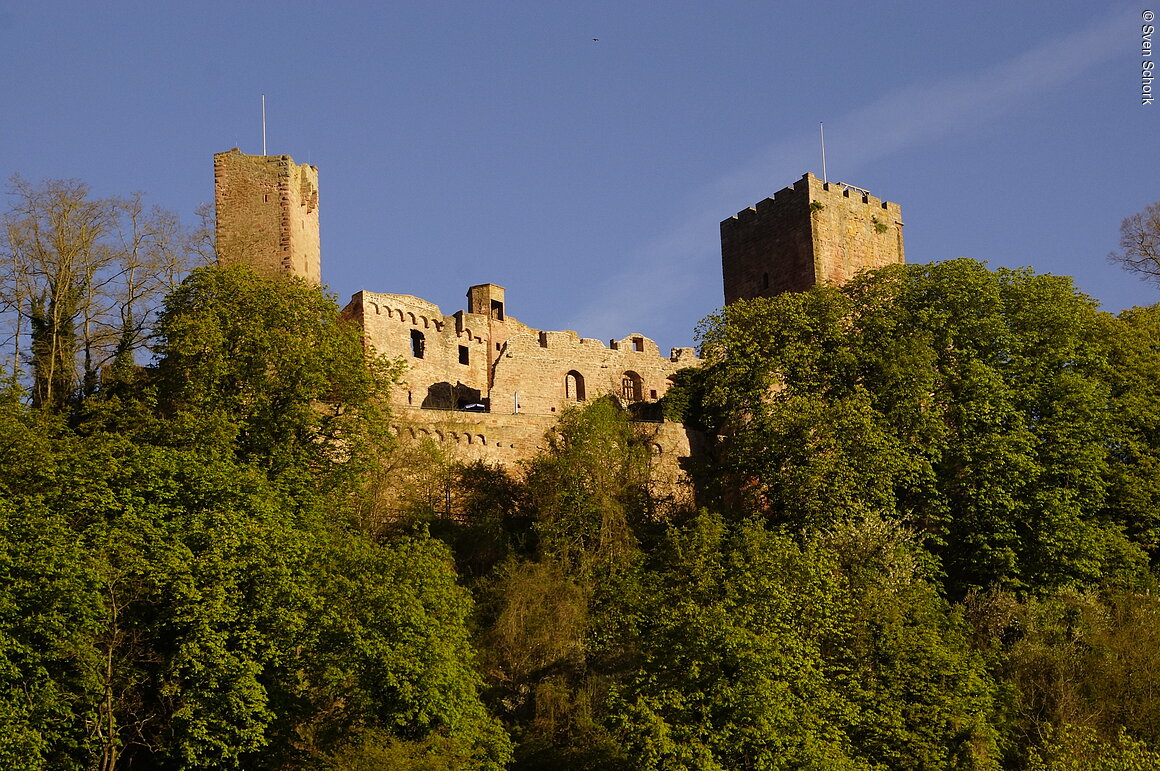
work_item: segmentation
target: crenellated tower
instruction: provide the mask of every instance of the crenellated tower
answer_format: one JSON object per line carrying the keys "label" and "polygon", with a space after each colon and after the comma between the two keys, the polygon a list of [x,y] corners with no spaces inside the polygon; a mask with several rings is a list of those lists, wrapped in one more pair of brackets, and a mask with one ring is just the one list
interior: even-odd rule
{"label": "crenellated tower", "polygon": [[819,283],[841,284],[861,270],[905,262],[900,205],[875,198],[868,191],[843,183],[827,183],[807,173],[795,184],[721,222],[722,265],[726,305],[736,300],[770,297],[783,292],[804,291]]}
{"label": "crenellated tower", "polygon": [[307,164],[296,164],[289,155],[271,156],[247,155],[236,149],[214,155],[216,230],[216,252],[221,265],[246,264],[264,276],[295,275],[317,284],[321,284],[318,196],[318,168]]}

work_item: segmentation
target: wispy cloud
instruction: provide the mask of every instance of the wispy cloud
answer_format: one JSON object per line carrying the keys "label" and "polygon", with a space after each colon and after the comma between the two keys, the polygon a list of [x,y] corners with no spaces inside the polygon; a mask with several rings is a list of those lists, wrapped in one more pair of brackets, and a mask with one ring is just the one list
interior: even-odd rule
{"label": "wispy cloud", "polygon": [[[827,123],[827,132],[843,138],[841,165],[844,176],[869,162],[948,135],[976,128],[1016,111],[1039,94],[1058,89],[1112,57],[1124,44],[1124,13],[1114,12],[1077,32],[1048,41],[1009,60],[984,69],[929,82],[911,83]],[[688,213],[679,226],[626,256],[625,269],[608,279],[598,299],[579,310],[569,325],[607,338],[645,330],[677,334],[657,322],[668,318],[688,325],[689,306],[704,294],[705,282],[718,283],[719,249],[716,226],[726,215],[773,192],[769,183],[786,184],[816,165],[816,133],[806,132],[784,138],[767,148],[743,168],[719,178],[689,198]],[[697,317],[713,308],[694,309]]]}

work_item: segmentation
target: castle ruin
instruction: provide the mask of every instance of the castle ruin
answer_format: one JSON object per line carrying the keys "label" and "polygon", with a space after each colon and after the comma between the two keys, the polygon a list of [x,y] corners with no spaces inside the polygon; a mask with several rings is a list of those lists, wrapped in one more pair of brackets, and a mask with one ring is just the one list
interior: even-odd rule
{"label": "castle ruin", "polygon": [[[368,350],[405,361],[409,367],[392,399],[393,428],[402,438],[429,439],[447,446],[455,457],[512,467],[534,456],[543,446],[543,438],[567,407],[611,394],[633,411],[653,451],[658,485],[680,487],[683,461],[692,453],[689,434],[681,424],[664,421],[652,406],[666,393],[677,370],[700,364],[692,348],[674,348],[665,356],[654,341],[636,332],[607,344],[572,332],[534,330],[510,315],[503,286],[486,283],[468,287],[465,308],[448,315],[434,304],[414,296],[363,291],[356,293],[342,313],[360,325]],[[826,183],[807,173],[800,181],[721,223],[723,277],[726,302],[806,289],[818,283],[842,283],[859,270],[903,261],[901,209],[851,185]],[[262,275],[293,275],[321,284],[317,167],[295,164],[289,156],[249,156],[235,149],[214,155],[217,249],[221,264],[247,263]]]}

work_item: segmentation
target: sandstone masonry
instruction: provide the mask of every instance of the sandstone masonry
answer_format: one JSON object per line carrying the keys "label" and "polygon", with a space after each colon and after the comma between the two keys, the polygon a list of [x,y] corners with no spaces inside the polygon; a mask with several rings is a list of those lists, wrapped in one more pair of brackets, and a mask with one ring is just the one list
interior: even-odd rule
{"label": "sandstone masonry", "polygon": [[318,170],[315,166],[295,164],[290,156],[248,156],[235,149],[214,155],[216,234],[216,251],[221,264],[247,264],[263,275],[289,274],[299,276],[315,284],[321,284],[318,200]]}
{"label": "sandstone masonry", "polygon": [[[487,283],[468,288],[465,309],[446,314],[431,302],[409,295],[359,291],[342,312],[360,325],[368,350],[405,361],[409,367],[393,399],[394,431],[403,439],[438,441],[456,458],[516,467],[542,449],[545,435],[565,408],[611,394],[635,412],[638,430],[652,447],[657,491],[678,499],[687,488],[684,464],[696,449],[696,438],[680,424],[663,421],[653,405],[666,394],[676,370],[700,364],[692,348],[675,348],[663,356],[654,341],[637,332],[605,343],[570,331],[543,331],[529,327],[510,315],[503,286]],[[825,183],[808,173],[800,181],[721,223],[723,276],[726,302],[807,289],[819,282],[842,283],[858,271],[903,261],[901,209],[851,185]],[[214,156],[218,260],[224,264],[244,263],[265,275],[293,275],[320,284],[317,167],[295,164],[289,156],[248,156],[235,149]]]}
{"label": "sandstone masonry", "polygon": [[726,305],[738,299],[768,298],[785,291],[804,291],[818,283],[842,284],[859,271],[904,262],[901,210],[898,204],[883,201],[870,195],[868,191],[843,183],[827,183],[807,173],[795,184],[721,222],[722,263]]}

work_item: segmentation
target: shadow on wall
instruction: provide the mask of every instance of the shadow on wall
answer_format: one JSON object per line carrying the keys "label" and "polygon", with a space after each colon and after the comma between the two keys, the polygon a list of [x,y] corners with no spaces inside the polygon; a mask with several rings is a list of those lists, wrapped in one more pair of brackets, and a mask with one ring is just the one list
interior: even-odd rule
{"label": "shadow on wall", "polygon": [[481,391],[459,382],[453,385],[448,382],[440,382],[431,385],[421,405],[422,409],[461,410],[470,405],[482,403]]}

